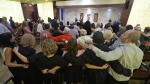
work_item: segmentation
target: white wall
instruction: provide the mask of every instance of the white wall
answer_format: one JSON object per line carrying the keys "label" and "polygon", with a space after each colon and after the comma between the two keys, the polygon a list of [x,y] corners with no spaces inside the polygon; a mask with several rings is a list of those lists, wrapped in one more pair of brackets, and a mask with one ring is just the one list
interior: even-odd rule
{"label": "white wall", "polygon": [[73,1],[57,1],[56,4],[58,6],[65,6],[78,5],[94,5],[107,4],[124,4],[125,2],[125,0],[75,0]]}
{"label": "white wall", "polygon": [[48,23],[48,17],[52,18],[53,20],[54,16],[54,15],[53,11],[54,13],[53,8],[53,2],[47,2],[45,3],[37,4],[38,8],[38,12],[40,17],[42,18],[40,19],[43,19],[45,23]]}
{"label": "white wall", "polygon": [[3,16],[7,17],[8,21],[9,21],[10,16],[12,16],[14,21],[17,22],[21,23],[24,19],[22,9],[20,2],[9,1],[5,0],[0,0],[0,17],[4,17]]}
{"label": "white wall", "polygon": [[149,26],[150,28],[150,0],[143,0],[145,1],[141,0],[134,0],[134,2],[131,10],[127,24],[132,24],[134,27],[136,24],[140,24],[142,28],[143,31],[145,27]]}
{"label": "white wall", "polygon": [[79,22],[80,17],[80,13],[84,13],[84,15],[83,22],[87,21],[88,17],[87,19],[87,14],[90,14],[90,22],[94,23],[98,23],[96,22],[94,22],[94,14],[97,13],[98,13],[98,22],[100,22],[104,24],[108,23],[108,20],[111,19],[112,21],[116,21],[116,20],[120,19],[120,15],[121,15],[122,8],[110,7],[106,7],[108,8],[79,8],[81,9],[75,8],[75,9],[73,8],[69,8],[71,9],[67,8],[65,9],[64,14],[64,23],[66,24],[67,21],[75,21],[75,18],[77,18]]}

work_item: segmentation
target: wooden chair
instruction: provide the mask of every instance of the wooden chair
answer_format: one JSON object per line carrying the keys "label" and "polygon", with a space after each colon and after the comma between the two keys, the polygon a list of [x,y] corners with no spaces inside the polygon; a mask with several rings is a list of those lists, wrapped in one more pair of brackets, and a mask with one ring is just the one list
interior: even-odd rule
{"label": "wooden chair", "polygon": [[146,82],[143,84],[150,84],[148,82],[150,79],[150,69],[144,65],[142,64],[139,69],[134,70],[132,77],[130,79],[140,80],[144,80]]}
{"label": "wooden chair", "polygon": [[150,61],[150,53],[144,53],[143,60],[144,61]]}

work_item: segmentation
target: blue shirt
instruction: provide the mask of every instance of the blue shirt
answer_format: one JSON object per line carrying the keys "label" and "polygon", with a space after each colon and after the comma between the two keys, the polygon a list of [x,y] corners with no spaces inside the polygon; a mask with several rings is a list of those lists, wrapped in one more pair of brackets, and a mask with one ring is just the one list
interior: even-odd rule
{"label": "blue shirt", "polygon": [[9,22],[7,20],[6,25],[7,27],[11,29],[12,29],[12,28]]}
{"label": "blue shirt", "polygon": [[0,23],[0,34],[8,32],[10,32],[4,24]]}

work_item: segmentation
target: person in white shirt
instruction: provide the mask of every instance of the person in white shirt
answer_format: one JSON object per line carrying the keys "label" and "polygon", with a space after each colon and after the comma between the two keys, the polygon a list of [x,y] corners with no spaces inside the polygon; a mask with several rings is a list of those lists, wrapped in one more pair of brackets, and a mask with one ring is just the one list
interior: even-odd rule
{"label": "person in white shirt", "polygon": [[[135,43],[140,37],[140,33],[136,31],[132,30],[129,30],[127,31],[123,34],[122,34],[120,38],[122,43],[118,47],[111,51],[107,52],[101,51],[101,50],[97,48],[92,44],[89,45],[89,49],[93,49],[91,50],[94,51],[97,57],[99,57],[104,60],[107,61],[109,61],[118,60],[118,61],[121,65],[127,69],[130,69],[132,72],[133,74],[133,70],[139,68],[141,64],[143,58],[143,54],[142,50],[135,45]],[[123,75],[118,74],[110,67],[108,71],[109,75],[107,81],[107,83],[105,84],[127,84],[127,82],[130,78],[131,77],[127,77]]]}
{"label": "person in white shirt", "polygon": [[37,32],[41,33],[43,30],[42,22],[41,20],[37,26]]}

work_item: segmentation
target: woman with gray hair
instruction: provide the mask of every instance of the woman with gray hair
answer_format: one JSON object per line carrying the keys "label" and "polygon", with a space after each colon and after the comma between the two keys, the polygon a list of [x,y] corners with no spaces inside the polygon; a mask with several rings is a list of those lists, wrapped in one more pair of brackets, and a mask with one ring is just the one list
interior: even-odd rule
{"label": "woman with gray hair", "polygon": [[122,26],[119,28],[119,32],[117,32],[117,36],[120,37],[122,33],[123,34],[125,32],[125,28],[126,27]]}
{"label": "woman with gray hair", "polygon": [[23,21],[22,24],[22,28],[24,32],[24,34],[31,34],[31,31],[27,23],[27,21]]}

